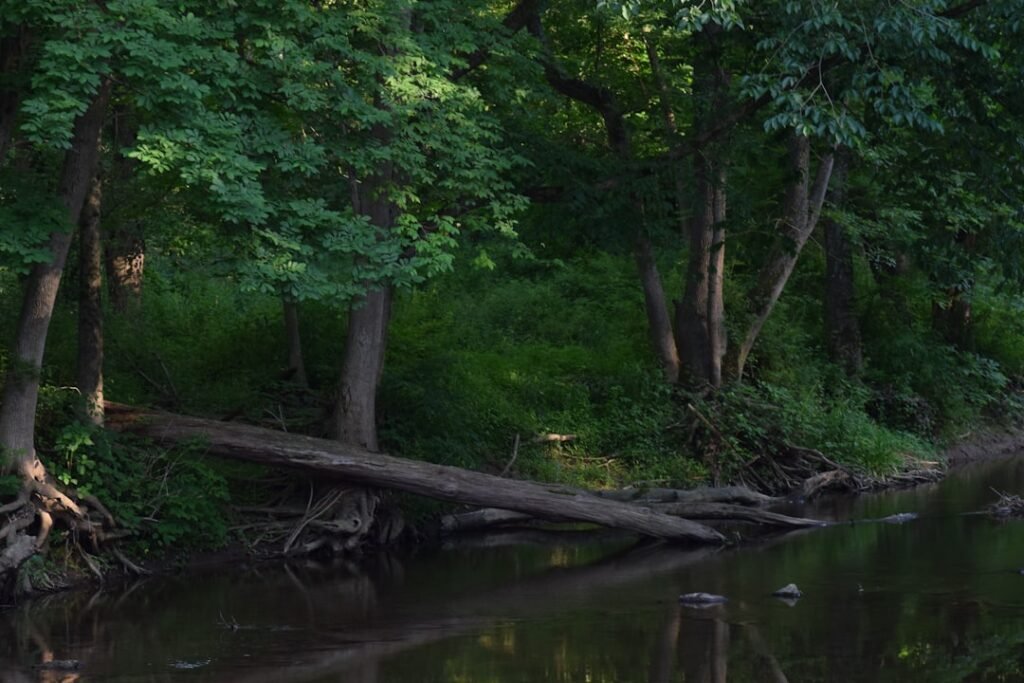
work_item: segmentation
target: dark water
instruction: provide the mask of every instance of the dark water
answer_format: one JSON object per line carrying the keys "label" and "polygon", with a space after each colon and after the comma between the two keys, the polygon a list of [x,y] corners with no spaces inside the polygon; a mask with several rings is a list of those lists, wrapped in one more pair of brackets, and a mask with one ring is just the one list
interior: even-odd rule
{"label": "dark water", "polygon": [[[371,567],[314,564],[241,566],[197,576],[150,580],[126,590],[59,596],[0,614],[0,681],[230,682],[235,683],[434,681],[456,683],[542,682],[897,681],[1024,681],[1024,522],[997,522],[960,513],[981,508],[996,497],[992,490],[1024,493],[1024,458],[973,465],[938,485],[856,499],[838,499],[803,513],[836,519],[877,518],[899,512],[918,512],[920,517],[904,524],[847,524],[780,537],[730,551],[695,551],[663,546],[637,546],[630,537],[611,535],[584,543],[555,537],[526,546],[508,535],[403,559],[381,558]],[[705,609],[681,608],[676,596],[696,590],[728,595],[728,604]],[[47,658],[81,661],[80,672],[39,671],[33,667]],[[770,597],[772,591],[794,581],[806,595],[793,605]]]}

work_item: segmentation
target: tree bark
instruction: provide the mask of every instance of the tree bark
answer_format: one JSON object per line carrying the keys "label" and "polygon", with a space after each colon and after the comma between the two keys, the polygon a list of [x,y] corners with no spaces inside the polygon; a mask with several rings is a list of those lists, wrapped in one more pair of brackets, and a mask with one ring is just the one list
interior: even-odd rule
{"label": "tree bark", "polygon": [[795,133],[790,137],[789,150],[790,167],[794,178],[787,188],[779,236],[759,274],[758,282],[749,295],[753,316],[742,342],[730,351],[729,370],[731,377],[736,380],[742,379],[747,358],[790,277],[804,245],[817,224],[833,169],[834,158],[831,153],[825,156],[819,165],[814,185],[810,186],[810,139]]}
{"label": "tree bark", "polygon": [[[373,451],[380,451],[376,423],[376,396],[383,370],[388,337],[393,292],[389,283],[367,283],[367,293],[350,307],[344,354],[332,422],[332,435],[343,443]],[[352,178],[352,202],[356,211],[369,217],[370,222],[383,234],[392,230],[399,211],[386,194],[394,172],[390,164],[383,164],[376,176],[361,183]],[[382,140],[387,134],[380,132]]]}
{"label": "tree bark", "polygon": [[642,231],[638,236],[634,249],[635,258],[644,295],[645,309],[652,346],[667,381],[674,384],[679,380],[680,363],[662,280],[650,240]]}
{"label": "tree bark", "polygon": [[[693,386],[717,388],[721,385],[723,356],[726,352],[725,317],[723,294],[725,253],[726,183],[727,174],[721,146],[708,146],[694,161],[695,211],[685,229],[689,236],[689,253],[682,301],[677,304],[675,332],[681,366],[681,375]],[[701,33],[703,45],[694,66],[694,77],[696,105],[695,134],[699,136],[727,116],[730,75],[721,65],[719,26],[710,24]]]}
{"label": "tree bark", "polygon": [[[855,300],[852,247],[844,225],[832,217],[825,217],[824,224],[826,267],[825,305],[826,343],[830,359],[842,367],[850,375],[858,375],[863,365],[860,329],[854,305]],[[850,159],[848,150],[840,150],[836,155],[830,188],[827,195],[829,204],[839,209],[845,201],[847,179]]]}
{"label": "tree bark", "polygon": [[452,502],[524,512],[542,518],[550,517],[593,523],[662,538],[706,544],[721,544],[725,539],[717,532],[700,524],[656,512],[644,507],[598,498],[585,492],[563,486],[509,479],[454,467],[404,459],[373,452],[348,444],[238,424],[139,410],[107,403],[107,425],[114,429],[127,431],[165,443],[177,443],[193,439],[205,441],[209,453],[250,462],[304,469],[321,475],[336,476],[354,483],[399,490]]}
{"label": "tree bark", "polygon": [[[27,479],[42,481],[45,477],[45,469],[35,456],[34,441],[35,416],[40,380],[40,375],[47,334],[71,239],[71,232],[53,232],[49,240],[50,262],[36,264],[25,283],[24,298],[0,407],[0,443],[7,461],[6,466],[13,469]],[[59,181],[59,199],[66,212],[69,226],[76,224],[98,164],[100,135],[110,93],[111,85],[109,79],[104,81],[87,110],[75,121],[71,146],[65,155]]]}
{"label": "tree bark", "polygon": [[98,174],[94,179],[80,216],[79,225],[79,298],[78,321],[77,384],[83,403],[80,414],[86,422],[99,426],[103,421],[103,370],[104,348],[103,321],[101,301],[102,283],[102,265],[100,231],[102,192],[102,182]]}
{"label": "tree bark", "polygon": [[[795,517],[772,512],[758,508],[717,502],[661,502],[639,501],[632,504],[691,520],[742,521],[776,528],[797,529],[828,526],[827,522],[815,519]],[[484,508],[467,512],[450,514],[442,518],[441,530],[446,533],[455,533],[478,530],[510,525],[536,523],[538,519],[525,513],[495,508]],[[572,521],[548,515],[545,520],[559,522]]]}
{"label": "tree bark", "polygon": [[[115,222],[108,222],[105,232],[105,264],[109,301],[114,311],[123,314],[139,310],[141,306],[144,279],[145,257],[145,245],[143,224],[134,219],[126,221],[122,219]],[[118,191],[123,191],[130,186],[137,162],[125,155],[125,151],[136,143],[137,125],[131,118],[130,112],[125,107],[117,107],[114,118],[114,134],[116,150],[114,157],[112,177]]]}
{"label": "tree bark", "polygon": [[713,385],[710,359],[711,343],[709,337],[710,287],[711,249],[714,234],[713,221],[714,189],[711,181],[709,164],[700,158],[696,163],[697,208],[689,227],[689,253],[683,297],[677,306],[676,337],[681,364],[687,380],[696,385]]}
{"label": "tree bark", "polygon": [[305,367],[301,341],[301,335],[298,312],[298,305],[295,300],[286,295],[282,297],[283,311],[288,357],[288,378],[301,388],[308,388],[308,380]]}
{"label": "tree bark", "polygon": [[727,204],[725,187],[726,173],[721,164],[717,169],[716,183],[713,192],[713,222],[711,252],[709,257],[708,312],[707,318],[708,328],[708,354],[709,372],[708,383],[714,387],[720,386],[722,381],[722,365],[727,343],[725,323],[724,294],[726,222],[726,210]]}
{"label": "tree bark", "polygon": [[376,425],[376,394],[383,371],[389,324],[392,295],[391,289],[387,286],[369,292],[350,309],[344,356],[334,416],[334,435],[339,441],[375,452],[380,450]]}
{"label": "tree bark", "polygon": [[625,502],[632,502],[645,504],[660,503],[724,503],[749,506],[760,506],[778,502],[780,499],[750,490],[741,486],[726,486],[722,487],[703,487],[686,490],[661,488],[610,490],[594,492],[600,497]]}

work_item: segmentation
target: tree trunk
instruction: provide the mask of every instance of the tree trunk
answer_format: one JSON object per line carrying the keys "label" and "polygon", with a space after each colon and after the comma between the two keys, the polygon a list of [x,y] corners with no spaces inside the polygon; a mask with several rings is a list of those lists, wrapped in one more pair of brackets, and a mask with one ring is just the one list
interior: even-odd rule
{"label": "tree trunk", "polygon": [[318,474],[339,477],[353,483],[393,489],[458,503],[524,512],[542,518],[567,519],[598,524],[663,538],[709,544],[721,544],[725,540],[718,532],[697,523],[656,512],[648,508],[599,498],[588,493],[558,485],[509,479],[454,467],[404,459],[373,452],[353,445],[234,423],[145,411],[107,403],[107,423],[111,428],[127,431],[165,443],[177,443],[194,439],[201,440],[209,453],[251,462],[304,469]]}
{"label": "tree trunk", "polygon": [[[350,307],[344,355],[332,425],[334,437],[343,443],[376,452],[380,451],[376,423],[376,403],[377,391],[383,372],[391,312],[392,292],[390,285],[367,283],[368,292]],[[352,202],[357,212],[369,216],[370,222],[384,234],[392,229],[399,211],[386,194],[394,170],[386,163],[377,176],[360,184],[352,181]]]}
{"label": "tree trunk", "polygon": [[[650,337],[655,354],[667,379],[673,383],[678,380],[680,364],[663,285],[645,223],[643,202],[636,193],[631,193],[630,201],[640,219],[634,243],[634,254],[643,293]],[[544,66],[545,77],[552,88],[566,97],[586,105],[601,116],[609,148],[618,158],[623,165],[630,165],[634,159],[629,128],[623,112],[613,91],[566,74],[550,51],[544,31],[538,15],[534,14],[528,22],[529,31],[540,41],[546,52]]]}
{"label": "tree trunk", "polygon": [[301,341],[301,336],[298,313],[298,305],[295,300],[286,295],[282,299],[288,358],[288,378],[301,388],[308,388],[308,380],[305,367]]}
{"label": "tree trunk", "polygon": [[676,337],[680,361],[687,380],[696,385],[707,385],[714,386],[710,358],[712,345],[709,337],[710,288],[711,251],[714,235],[714,191],[709,163],[702,159],[696,162],[697,209],[689,227],[689,254],[683,298],[677,305]]}
{"label": "tree trunk", "polygon": [[[40,375],[47,334],[71,239],[71,232],[53,232],[49,239],[50,262],[38,264],[33,268],[25,284],[24,298],[0,407],[0,444],[8,460],[7,465],[27,479],[41,481],[46,477],[45,469],[35,456],[34,441],[35,416],[40,380]],[[110,94],[110,81],[106,79],[88,109],[75,122],[71,146],[65,155],[59,182],[59,198],[66,212],[69,225],[76,224],[98,164],[100,134]]]}
{"label": "tree trunk", "polygon": [[392,293],[389,287],[370,292],[350,309],[344,357],[334,418],[335,436],[339,441],[373,451],[379,451],[376,423],[376,393],[383,371],[389,324]]}
{"label": "tree trunk", "polygon": [[[850,375],[857,375],[862,367],[862,351],[860,329],[854,305],[855,301],[852,248],[844,225],[831,217],[825,217],[824,222],[826,265],[825,308],[826,343],[830,359],[842,367]],[[839,209],[845,200],[849,161],[849,152],[841,149],[836,155],[831,186],[827,195],[829,204]]]}
{"label": "tree trunk", "polygon": [[77,384],[83,403],[81,416],[88,422],[95,425],[101,425],[103,421],[103,365],[104,349],[103,322],[101,302],[102,280],[102,264],[100,238],[102,183],[98,174],[94,179],[88,196],[83,206],[79,222],[79,295],[77,369]]}
{"label": "tree trunk", "polygon": [[[717,388],[721,383],[723,356],[726,352],[725,317],[723,294],[725,253],[726,183],[727,174],[721,146],[709,146],[694,159],[695,210],[689,223],[685,228],[689,235],[689,253],[682,301],[677,304],[675,334],[682,368],[681,375],[693,386]],[[694,66],[696,109],[694,128],[698,136],[711,129],[727,115],[730,74],[721,66],[720,27],[711,23],[701,33],[704,43]]]}
{"label": "tree trunk", "polygon": [[647,321],[652,344],[666,379],[671,383],[677,382],[679,377],[680,363],[661,277],[649,238],[641,232],[637,239],[634,251],[644,296]]}
{"label": "tree trunk", "polygon": [[724,297],[725,251],[726,229],[725,225],[727,204],[725,187],[726,175],[724,168],[720,166],[717,170],[717,178],[713,193],[713,224],[711,250],[709,258],[708,311],[707,319],[708,327],[708,342],[709,384],[714,387],[721,386],[723,358],[726,352],[726,339]]}
{"label": "tree trunk", "polygon": [[779,236],[759,274],[758,282],[749,295],[753,317],[741,343],[734,346],[730,353],[729,370],[732,379],[742,379],[745,364],[751,350],[791,275],[804,245],[816,226],[832,172],[834,159],[830,152],[820,163],[814,185],[810,187],[810,139],[795,133],[790,137],[789,159],[794,179],[787,188]]}
{"label": "tree trunk", "polygon": [[[392,292],[390,285],[366,283],[368,292],[350,307],[343,361],[333,419],[332,430],[335,438],[344,443],[371,451],[380,451],[376,425],[376,401],[377,391],[383,372],[391,312]],[[371,223],[384,234],[392,229],[399,211],[386,195],[393,171],[390,164],[384,164],[377,176],[360,184],[352,180],[352,202],[356,211],[369,217]]]}
{"label": "tree trunk", "polygon": [[[105,232],[105,264],[109,300],[113,310],[121,314],[140,310],[143,288],[145,260],[145,243],[143,226],[138,220],[108,222]],[[137,125],[131,118],[130,112],[125,107],[117,107],[114,119],[115,151],[112,178],[117,185],[116,190],[123,191],[130,186],[137,162],[125,156],[125,151],[136,143]]]}

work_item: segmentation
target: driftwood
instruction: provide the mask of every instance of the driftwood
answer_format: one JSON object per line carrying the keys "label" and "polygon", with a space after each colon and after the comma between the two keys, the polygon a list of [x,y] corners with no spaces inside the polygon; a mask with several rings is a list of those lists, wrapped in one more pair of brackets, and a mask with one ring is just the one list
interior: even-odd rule
{"label": "driftwood", "polygon": [[600,499],[588,493],[567,487],[505,478],[455,467],[410,460],[367,451],[337,442],[250,426],[145,410],[108,402],[106,410],[108,428],[132,433],[163,443],[201,442],[214,455],[269,465],[302,469],[360,484],[398,490],[456,503],[512,510],[543,518],[566,519],[628,530],[649,536],[684,542],[721,545],[726,541],[721,534],[707,526],[635,505]]}

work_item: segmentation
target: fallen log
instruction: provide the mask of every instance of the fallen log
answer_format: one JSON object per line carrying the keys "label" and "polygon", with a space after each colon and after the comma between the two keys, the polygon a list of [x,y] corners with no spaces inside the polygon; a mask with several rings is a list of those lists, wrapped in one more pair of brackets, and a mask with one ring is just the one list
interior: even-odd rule
{"label": "fallen log", "polygon": [[567,519],[623,529],[658,538],[704,544],[725,544],[725,538],[718,532],[704,525],[639,506],[601,499],[582,491],[563,486],[508,479],[455,467],[405,459],[371,452],[337,442],[246,425],[191,417],[136,408],[107,402],[105,423],[108,429],[136,434],[162,443],[201,442],[214,455],[274,466],[302,469],[364,485],[397,490],[452,502],[484,507],[497,507],[543,518]]}
{"label": "fallen log", "polygon": [[[766,526],[795,529],[826,526],[828,522],[808,518],[794,517],[761,509],[723,503],[705,502],[646,503],[650,509],[667,514],[693,520],[737,521],[754,523]],[[471,511],[447,515],[441,519],[441,533],[449,534],[488,529],[511,525],[527,525],[542,521],[560,522],[568,520],[550,517],[543,520],[521,512],[492,508],[484,508]]]}
{"label": "fallen log", "polygon": [[766,505],[780,500],[742,486],[724,486],[722,487],[704,487],[686,490],[665,488],[640,488],[600,491],[595,493],[600,497],[622,502],[647,503],[667,503],[671,502],[702,503],[728,503],[753,506]]}
{"label": "fallen log", "polygon": [[707,520],[742,521],[783,528],[803,528],[827,526],[828,522],[814,519],[789,516],[760,509],[721,503],[663,503],[651,505],[652,509],[668,514],[681,516],[688,519]]}
{"label": "fallen log", "polygon": [[485,529],[498,526],[536,521],[535,516],[525,513],[494,508],[483,508],[467,512],[445,515],[441,520],[441,532],[447,534]]}

